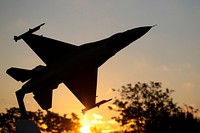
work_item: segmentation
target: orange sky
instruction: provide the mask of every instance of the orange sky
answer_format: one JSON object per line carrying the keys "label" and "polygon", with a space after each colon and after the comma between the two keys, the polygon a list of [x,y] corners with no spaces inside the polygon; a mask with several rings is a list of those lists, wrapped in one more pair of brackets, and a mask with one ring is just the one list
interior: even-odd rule
{"label": "orange sky", "polygon": [[[15,97],[15,93],[23,84],[14,80],[5,73],[7,69],[13,66],[31,69],[40,64],[44,64],[30,48],[22,41],[14,42],[13,36],[21,34],[31,28],[44,22],[47,23],[36,33],[42,35],[60,40],[77,45],[102,39],[110,36],[118,32],[125,31],[132,28],[147,25],[152,25],[157,24],[158,26],[154,28],[143,37],[138,40],[121,51],[99,68],[97,92],[97,101],[114,97],[118,94],[112,92],[110,88],[118,88],[129,83],[156,81],[163,82],[163,88],[169,88],[175,90],[173,97],[175,101],[181,104],[185,103],[200,108],[199,96],[200,90],[200,63],[199,59],[200,55],[200,41],[199,37],[200,33],[200,7],[200,2],[197,0],[190,1],[184,0],[170,1],[161,1],[157,0],[151,1],[146,0],[140,1],[126,0],[128,1],[112,0],[108,1],[74,0],[65,1],[61,0],[56,1],[52,0],[44,1],[34,0],[36,1],[27,0],[11,1],[1,0],[0,5],[0,16],[1,20],[0,27],[0,65],[1,63],[0,72],[1,77],[0,80],[1,89],[0,98],[0,111],[5,111],[5,108],[17,107],[17,102]],[[57,90],[54,90],[52,111],[62,114],[66,113],[69,114],[73,112],[78,114],[80,118],[83,118],[81,111],[84,107],[62,83]],[[116,113],[108,110],[107,106],[112,103],[112,101],[98,108],[96,108],[88,112],[87,117],[90,123],[99,123],[99,125],[103,125],[114,122],[109,120]],[[25,103],[28,110],[36,110],[40,108],[33,99],[32,94],[28,94],[25,98]]]}

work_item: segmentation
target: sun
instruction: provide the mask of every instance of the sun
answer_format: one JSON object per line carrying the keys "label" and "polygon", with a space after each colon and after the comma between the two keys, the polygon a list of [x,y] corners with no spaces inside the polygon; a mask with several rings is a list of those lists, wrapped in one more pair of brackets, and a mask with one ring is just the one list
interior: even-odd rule
{"label": "sun", "polygon": [[90,127],[86,125],[85,125],[81,127],[80,130],[81,133],[90,133]]}

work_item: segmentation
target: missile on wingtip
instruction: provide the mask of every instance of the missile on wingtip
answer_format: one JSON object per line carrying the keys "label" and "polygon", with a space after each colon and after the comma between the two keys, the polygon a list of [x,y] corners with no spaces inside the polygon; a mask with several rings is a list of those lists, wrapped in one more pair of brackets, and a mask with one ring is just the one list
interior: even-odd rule
{"label": "missile on wingtip", "polygon": [[32,29],[30,29],[26,32],[22,34],[19,36],[14,36],[14,38],[15,42],[16,42],[21,39],[25,36],[29,34],[33,34],[31,33],[35,32],[40,29],[40,27],[44,25],[46,23],[43,23],[38,26]]}
{"label": "missile on wingtip", "polygon": [[103,104],[112,100],[113,99],[109,99],[107,100],[103,100],[97,103],[92,106],[87,108],[86,106],[86,108],[82,110],[83,115],[84,114],[89,110],[93,108],[98,107]]}

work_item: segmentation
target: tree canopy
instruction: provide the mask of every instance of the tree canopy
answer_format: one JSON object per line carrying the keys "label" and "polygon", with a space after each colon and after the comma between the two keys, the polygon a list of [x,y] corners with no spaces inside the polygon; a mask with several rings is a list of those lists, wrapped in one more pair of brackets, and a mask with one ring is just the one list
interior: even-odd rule
{"label": "tree canopy", "polygon": [[129,84],[126,86],[122,86],[122,88],[117,90],[113,88],[113,91],[117,91],[120,93],[120,97],[115,99],[114,103],[115,107],[109,106],[109,109],[114,110],[120,113],[118,117],[112,117],[123,126],[126,127],[126,131],[134,132],[147,133],[166,133],[189,132],[200,132],[200,119],[194,116],[197,111],[193,107],[185,105],[187,107],[187,111],[177,105],[170,96],[174,91],[168,89],[162,89],[160,82],[141,83],[139,82],[133,86]]}
{"label": "tree canopy", "polygon": [[[78,133],[81,125],[80,125],[78,116],[74,113],[71,114],[71,118],[67,118],[67,115],[60,116],[59,114],[48,111],[45,114],[43,111],[39,110],[34,112],[28,111],[27,110],[28,118],[28,119],[33,120],[38,126],[42,132],[51,133],[60,133],[69,132],[74,133],[72,132]],[[19,108],[18,108],[12,107],[14,108],[7,109],[6,113],[0,113],[0,132],[3,133],[15,133],[16,131],[15,125],[16,121],[20,120],[20,112]]]}
{"label": "tree canopy", "polygon": [[[113,89],[113,91],[117,91],[120,95],[116,97],[113,103],[114,106],[109,106],[109,109],[119,112],[119,115],[112,117],[114,119],[124,127],[124,132],[141,133],[159,133],[196,132],[200,132],[200,120],[197,116],[198,110],[193,108],[192,106],[185,105],[184,108],[179,106],[173,100],[170,96],[174,91],[167,88],[165,89],[162,88],[162,83],[158,82],[142,83],[139,82],[134,85],[128,84],[120,89]],[[28,117],[29,120],[33,120],[38,126],[42,132],[49,133],[80,133],[80,129],[81,125],[78,116],[73,112],[69,118],[67,115],[60,116],[59,114],[50,111],[44,112],[40,110],[34,111],[36,112],[27,111]],[[15,123],[20,119],[20,112],[19,108],[12,107],[14,108],[7,109],[5,113],[0,113],[0,132],[5,133],[16,133]],[[95,128],[91,128],[91,132],[100,132],[102,131]]]}

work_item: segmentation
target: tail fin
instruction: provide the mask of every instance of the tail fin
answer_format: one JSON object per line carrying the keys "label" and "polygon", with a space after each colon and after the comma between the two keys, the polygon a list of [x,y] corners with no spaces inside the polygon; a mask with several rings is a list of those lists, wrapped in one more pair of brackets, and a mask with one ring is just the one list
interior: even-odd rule
{"label": "tail fin", "polygon": [[6,72],[6,73],[16,80],[19,81],[24,82],[30,79],[31,77],[32,79],[33,73],[31,70],[24,69],[18,68],[11,67],[13,68],[8,69]]}

